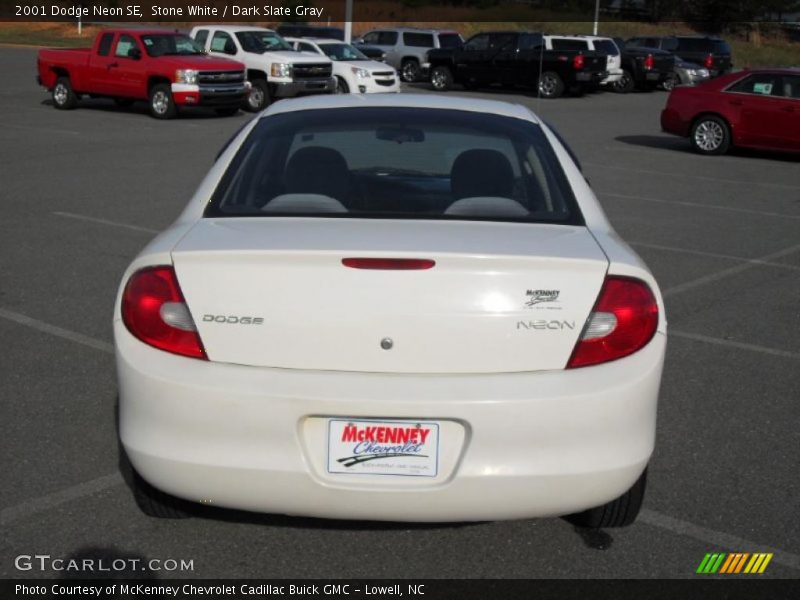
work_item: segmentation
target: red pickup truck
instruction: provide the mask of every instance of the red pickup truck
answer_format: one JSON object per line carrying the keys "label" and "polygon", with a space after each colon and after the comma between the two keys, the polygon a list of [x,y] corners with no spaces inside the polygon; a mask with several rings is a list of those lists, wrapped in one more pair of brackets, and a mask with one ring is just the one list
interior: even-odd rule
{"label": "red pickup truck", "polygon": [[174,117],[179,107],[198,106],[214,107],[219,114],[233,114],[238,110],[249,92],[249,84],[246,80],[244,65],[233,60],[208,56],[189,36],[168,30],[113,29],[98,33],[91,49],[42,49],[38,55],[38,81],[51,92],[54,105],[59,109],[73,109],[82,95],[113,98],[119,105],[130,105],[136,100],[147,100],[153,117],[163,119]]}

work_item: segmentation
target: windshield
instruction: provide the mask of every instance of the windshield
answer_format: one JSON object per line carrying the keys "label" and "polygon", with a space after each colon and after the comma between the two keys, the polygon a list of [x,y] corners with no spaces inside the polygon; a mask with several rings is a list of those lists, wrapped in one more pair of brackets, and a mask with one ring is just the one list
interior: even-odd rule
{"label": "windshield", "polygon": [[549,143],[538,125],[519,119],[475,112],[422,108],[372,107],[295,111],[263,118],[244,142],[222,178],[205,212],[206,217],[245,216],[305,216],[351,218],[445,219],[583,224],[572,190]]}
{"label": "windshield", "polygon": [[169,55],[200,55],[204,53],[202,47],[187,35],[181,34],[150,34],[141,36],[146,51],[149,56],[154,57]]}
{"label": "windshield", "polygon": [[259,54],[271,51],[290,51],[294,49],[280,36],[276,32],[252,30],[254,31],[248,31],[238,32],[235,34],[245,52],[259,53]]}
{"label": "windshield", "polygon": [[351,45],[343,43],[335,44],[324,43],[319,45],[320,49],[333,61],[357,61],[370,60],[363,53]]}

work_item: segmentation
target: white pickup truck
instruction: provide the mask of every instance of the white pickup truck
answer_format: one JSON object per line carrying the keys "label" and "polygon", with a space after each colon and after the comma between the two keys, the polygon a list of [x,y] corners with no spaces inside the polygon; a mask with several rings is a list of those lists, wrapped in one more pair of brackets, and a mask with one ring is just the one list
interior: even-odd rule
{"label": "white pickup truck", "polygon": [[192,28],[191,37],[211,55],[238,60],[246,66],[248,79],[253,86],[243,108],[255,112],[264,109],[275,98],[295,97],[299,95],[336,92],[336,80],[332,73],[332,61],[324,56],[311,56],[294,50],[280,35],[269,29],[252,26],[236,26],[205,25]]}

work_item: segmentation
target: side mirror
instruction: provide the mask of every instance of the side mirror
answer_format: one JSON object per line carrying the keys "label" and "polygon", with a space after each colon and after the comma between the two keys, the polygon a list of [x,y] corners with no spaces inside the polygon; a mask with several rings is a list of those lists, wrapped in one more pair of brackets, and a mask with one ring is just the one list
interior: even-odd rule
{"label": "side mirror", "polygon": [[130,58],[134,60],[139,60],[142,58],[142,54],[140,49],[135,47],[131,48],[128,52],[128,58]]}

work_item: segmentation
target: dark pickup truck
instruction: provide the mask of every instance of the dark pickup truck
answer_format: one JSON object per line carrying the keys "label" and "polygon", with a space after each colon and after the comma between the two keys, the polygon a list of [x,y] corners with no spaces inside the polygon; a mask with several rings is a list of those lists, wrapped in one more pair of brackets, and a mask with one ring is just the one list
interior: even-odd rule
{"label": "dark pickup truck", "polygon": [[636,46],[635,44],[627,43],[618,38],[613,39],[621,51],[621,64],[623,71],[622,77],[612,85],[615,92],[628,93],[637,89],[651,91],[656,89],[658,85],[673,75],[675,60],[674,55],[669,52],[653,48]]}
{"label": "dark pickup truck", "polygon": [[542,33],[519,31],[497,31],[476,34],[459,47],[434,49],[428,52],[432,87],[440,91],[448,90],[456,83],[472,88],[497,84],[510,87],[519,86],[538,88],[540,97],[555,98],[561,96],[565,90],[579,94],[585,86],[599,83],[606,75],[607,56],[601,53],[570,50],[545,50]]}

